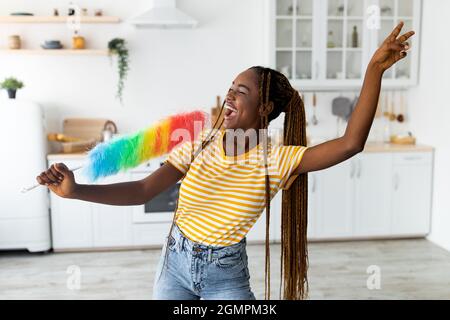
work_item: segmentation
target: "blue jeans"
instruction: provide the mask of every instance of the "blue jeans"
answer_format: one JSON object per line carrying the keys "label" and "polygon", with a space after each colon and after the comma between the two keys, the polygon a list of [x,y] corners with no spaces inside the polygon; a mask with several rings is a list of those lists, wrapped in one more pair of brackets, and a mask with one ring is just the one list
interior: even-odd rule
{"label": "blue jeans", "polygon": [[[197,300],[201,299],[210,300],[254,300],[255,296],[251,290],[249,281],[250,277],[248,267],[246,248],[246,238],[234,245],[222,247],[216,247],[199,244],[186,238],[175,224],[169,237],[168,245],[164,245],[155,276],[153,291],[153,299],[164,300]],[[164,264],[166,250],[168,250],[167,260]]]}

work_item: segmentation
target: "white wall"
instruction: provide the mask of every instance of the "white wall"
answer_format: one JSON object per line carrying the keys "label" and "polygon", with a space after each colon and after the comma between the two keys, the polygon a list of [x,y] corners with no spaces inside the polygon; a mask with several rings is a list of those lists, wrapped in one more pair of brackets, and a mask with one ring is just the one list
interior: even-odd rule
{"label": "white wall", "polygon": [[450,0],[436,0],[432,1],[426,0],[423,5],[423,18],[421,38],[422,43],[421,52],[420,83],[418,87],[411,90],[410,100],[411,112],[411,127],[414,128],[420,142],[435,146],[434,191],[433,198],[432,231],[428,239],[450,251],[450,141],[449,137],[450,105],[449,99],[450,87],[450,61],[448,57],[450,50],[450,42],[442,36],[450,31],[450,21],[447,16],[450,11]]}
{"label": "white wall", "polygon": [[[115,98],[117,76],[115,66],[111,66],[108,57],[90,56],[57,56],[1,55],[0,60],[0,79],[12,75],[24,81],[26,87],[17,94],[19,98],[34,100],[42,104],[46,111],[49,130],[60,130],[63,118],[70,116],[107,117],[117,122],[120,131],[125,132],[140,128],[170,113],[195,108],[210,109],[215,103],[215,96],[219,94],[223,96],[234,77],[241,71],[250,66],[263,63],[263,20],[262,7],[259,0],[178,0],[178,7],[199,21],[199,28],[192,30],[151,30],[137,31],[127,23],[115,25],[87,25],[82,28],[81,35],[85,36],[89,44],[96,48],[106,48],[108,41],[115,37],[123,37],[128,41],[131,54],[131,67],[124,94],[125,106],[121,106]],[[64,24],[36,25],[4,25],[0,26],[0,47],[6,47],[8,34],[21,34],[26,48],[37,48],[45,39],[58,38],[67,46],[71,45],[72,32]],[[148,0],[117,0],[111,1],[99,0],[81,1],[74,2],[91,10],[102,7],[105,15],[118,15],[124,20],[142,12],[150,5]],[[14,11],[26,11],[44,15],[51,15],[54,7],[59,8],[61,13],[65,13],[69,1],[43,0],[1,0],[0,5],[0,15],[6,15]],[[1,92],[2,98],[6,96],[6,92]]]}

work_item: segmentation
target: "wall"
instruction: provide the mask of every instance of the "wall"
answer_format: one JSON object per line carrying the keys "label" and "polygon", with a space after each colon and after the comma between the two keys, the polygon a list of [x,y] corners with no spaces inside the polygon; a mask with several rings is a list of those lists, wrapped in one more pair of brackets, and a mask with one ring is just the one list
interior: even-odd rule
{"label": "wall", "polygon": [[450,87],[450,79],[448,74],[450,70],[450,61],[447,56],[450,51],[450,42],[440,36],[450,29],[450,22],[448,18],[448,12],[450,12],[450,2],[445,0],[437,0],[433,1],[423,1],[423,18],[421,39],[422,43],[421,52],[420,82],[419,86],[411,90],[410,100],[411,112],[411,127],[414,127],[420,142],[432,145],[436,148],[435,153],[434,182],[432,229],[429,239],[450,251],[450,199],[449,195],[450,189],[450,157],[449,126],[450,112],[448,95]]}
{"label": "wall", "polygon": [[[215,104],[215,96],[225,94],[233,78],[241,71],[250,66],[265,63],[263,0],[178,0],[178,7],[199,21],[199,27],[193,30],[138,30],[126,23],[115,25],[83,25],[81,33],[93,48],[105,48],[109,40],[115,37],[124,37],[129,42],[131,66],[124,93],[124,107],[114,98],[116,87],[116,64],[111,65],[109,58],[101,56],[28,56],[2,55],[0,59],[0,79],[12,75],[24,81],[27,86],[18,93],[20,99],[29,99],[41,103],[45,110],[48,131],[61,131],[62,120],[67,117],[105,117],[117,122],[120,132],[129,132],[145,126],[166,115],[175,112],[197,108],[208,109]],[[7,35],[18,34],[22,36],[25,48],[38,48],[44,40],[54,38],[61,39],[66,46],[70,46],[72,33],[65,24],[43,25],[10,25],[0,25],[0,47],[7,47]],[[334,138],[345,129],[345,123],[341,122],[340,131],[337,127],[337,118],[331,115],[331,99],[340,94],[346,95],[353,99],[356,93],[322,93],[318,95],[317,115],[320,125],[307,127],[308,133],[319,141]],[[149,1],[143,0],[125,1],[79,0],[77,4],[90,10],[102,8],[106,15],[116,15],[125,20],[144,11],[149,6]],[[6,15],[14,11],[28,11],[42,15],[52,14],[54,8],[58,8],[61,14],[66,12],[69,1],[47,0],[34,1],[30,0],[13,1],[5,0],[0,2],[0,15]],[[307,93],[305,97],[308,119],[312,116],[312,93]],[[379,121],[374,121],[374,139],[380,136]],[[281,116],[273,125],[280,127],[283,120]],[[3,100],[7,93],[1,92]]]}

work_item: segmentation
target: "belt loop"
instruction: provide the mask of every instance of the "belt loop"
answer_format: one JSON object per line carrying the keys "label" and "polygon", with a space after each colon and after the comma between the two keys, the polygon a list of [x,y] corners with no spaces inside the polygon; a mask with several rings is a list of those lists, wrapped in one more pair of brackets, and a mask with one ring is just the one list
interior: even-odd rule
{"label": "belt loop", "polygon": [[185,247],[184,244],[185,246],[185,241],[186,239],[182,234],[181,239],[181,251],[183,251]]}
{"label": "belt loop", "polygon": [[208,251],[208,262],[210,263],[212,260],[212,248],[209,248]]}

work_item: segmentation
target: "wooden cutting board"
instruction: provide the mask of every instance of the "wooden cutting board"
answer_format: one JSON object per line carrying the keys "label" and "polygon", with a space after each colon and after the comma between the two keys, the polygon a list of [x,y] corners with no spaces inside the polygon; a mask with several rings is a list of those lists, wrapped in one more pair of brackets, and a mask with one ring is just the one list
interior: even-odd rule
{"label": "wooden cutting board", "polygon": [[100,141],[102,140],[102,131],[104,130],[105,124],[110,120],[106,119],[84,118],[66,118],[63,123],[63,133],[68,136],[79,138],[85,140],[90,140],[94,139]]}

